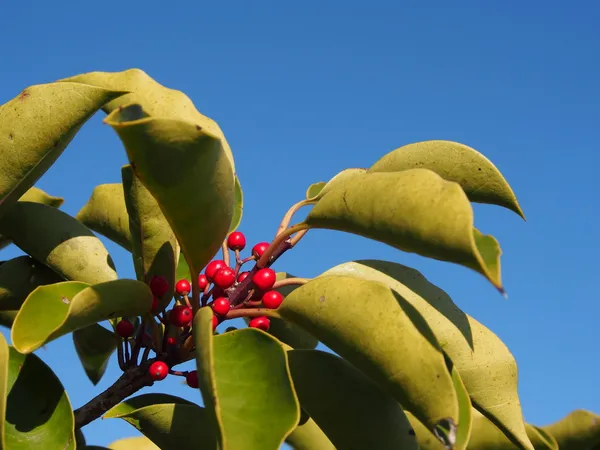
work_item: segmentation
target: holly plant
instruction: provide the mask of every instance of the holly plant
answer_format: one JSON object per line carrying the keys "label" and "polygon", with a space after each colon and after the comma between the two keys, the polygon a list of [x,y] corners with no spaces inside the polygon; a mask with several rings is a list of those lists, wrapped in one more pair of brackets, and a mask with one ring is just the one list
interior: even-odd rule
{"label": "holly plant", "polygon": [[[491,161],[467,145],[448,141],[417,142],[382,155],[371,167],[344,169],[327,182],[313,183],[283,217],[275,235],[266,242],[249,242],[238,228],[244,200],[231,149],[217,123],[198,112],[187,95],[160,85],[140,69],[113,73],[93,72],[27,88],[0,108],[0,230],[2,247],[13,244],[25,254],[0,264],[0,321],[10,329],[11,345],[0,338],[0,446],[5,449],[99,449],[85,443],[84,426],[97,419],[123,419],[142,434],[110,444],[112,449],[276,450],[285,442],[294,448],[314,450],[445,449],[600,449],[600,416],[579,409],[553,425],[541,427],[524,422],[517,390],[517,367],[511,352],[493,332],[458,308],[449,296],[413,268],[382,260],[347,261],[311,279],[290,274],[276,264],[280,256],[295,249],[310,230],[327,229],[359,235],[404,251],[464,266],[481,274],[502,294],[499,245],[495,238],[475,228],[471,202],[494,204],[525,217],[510,186]],[[63,200],[33,186],[58,158],[84,123],[100,109],[107,114],[103,122],[119,136],[129,161],[121,170],[122,183],[98,185],[75,218],[59,210]],[[34,353],[46,344],[68,333],[90,382],[97,384],[114,353],[123,374],[104,392],[74,410],[59,378]],[[99,234],[130,251],[137,279],[120,278]],[[176,376],[197,392],[197,403],[165,393],[143,393],[143,388]],[[308,207],[304,220],[294,220],[296,211]],[[194,361],[196,370],[182,370],[181,364]]]}

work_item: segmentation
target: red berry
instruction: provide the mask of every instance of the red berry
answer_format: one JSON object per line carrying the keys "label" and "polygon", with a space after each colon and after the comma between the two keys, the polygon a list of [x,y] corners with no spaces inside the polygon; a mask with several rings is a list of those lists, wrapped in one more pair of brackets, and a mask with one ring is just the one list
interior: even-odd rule
{"label": "red berry", "polygon": [[272,269],[268,268],[264,268],[257,271],[254,275],[252,279],[253,284],[261,291],[265,291],[270,290],[273,286],[276,280],[276,274]]}
{"label": "red berry", "polygon": [[169,337],[167,340],[167,345],[173,346],[176,345],[177,341],[178,340],[174,337]]}
{"label": "red berry", "polygon": [[175,288],[178,295],[183,296],[188,295],[191,289],[190,283],[186,280],[184,279],[180,279],[176,284],[176,288]]}
{"label": "red berry", "polygon": [[172,324],[178,327],[183,327],[189,325],[193,317],[193,312],[189,307],[181,305],[176,305],[171,311],[169,315],[169,319]]}
{"label": "red berry", "polygon": [[264,307],[270,309],[276,309],[280,306],[284,299],[283,295],[279,291],[272,290],[265,293],[262,298],[262,302]]}
{"label": "red berry", "polygon": [[259,316],[261,317],[256,317],[250,320],[249,325],[252,328],[257,328],[267,332],[270,326],[270,322],[269,318],[264,316]]}
{"label": "red berry", "polygon": [[209,281],[213,281],[214,279],[215,274],[221,269],[227,266],[223,260],[212,260],[207,266],[205,270],[205,274],[207,278]]}
{"label": "red berry", "polygon": [[165,277],[161,276],[153,276],[149,284],[150,288],[154,296],[160,297],[164,296],[169,290],[169,284]]}
{"label": "red berry", "polygon": [[215,330],[219,324],[219,318],[215,315],[213,315],[212,320],[213,331],[214,330]]}
{"label": "red berry", "polygon": [[196,370],[192,371],[191,371],[186,374],[186,381],[188,385],[189,386],[193,388],[198,388],[198,375]]}
{"label": "red berry", "polygon": [[217,272],[214,277],[214,284],[222,289],[226,289],[233,285],[236,279],[235,271],[228,267],[224,267]]}
{"label": "red berry", "polygon": [[157,312],[159,305],[159,301],[157,297],[155,296],[154,295],[152,303],[151,310],[153,313]]}
{"label": "red berry", "polygon": [[209,282],[208,278],[203,274],[200,274],[198,277],[198,286],[201,291],[202,291],[208,286]]}
{"label": "red berry", "polygon": [[223,297],[214,300],[212,307],[214,313],[223,316],[227,314],[229,312],[230,308],[230,303],[228,299]]}
{"label": "red berry", "polygon": [[227,239],[227,244],[229,249],[234,251],[236,250],[240,251],[244,249],[246,245],[246,239],[243,233],[237,231],[230,234]]}
{"label": "red berry", "polygon": [[155,381],[160,381],[165,379],[168,374],[169,369],[167,364],[161,361],[156,361],[150,366],[149,371],[151,378]]}
{"label": "red berry", "polygon": [[261,257],[265,252],[269,246],[269,243],[265,242],[261,242],[257,244],[252,248],[252,255],[257,259]]}
{"label": "red berry", "polygon": [[238,283],[240,283],[249,276],[249,272],[242,272],[240,273],[239,274],[237,280]]}
{"label": "red berry", "polygon": [[123,338],[127,338],[133,335],[134,329],[134,325],[130,322],[127,320],[122,320],[117,323],[116,327],[116,331],[119,336]]}

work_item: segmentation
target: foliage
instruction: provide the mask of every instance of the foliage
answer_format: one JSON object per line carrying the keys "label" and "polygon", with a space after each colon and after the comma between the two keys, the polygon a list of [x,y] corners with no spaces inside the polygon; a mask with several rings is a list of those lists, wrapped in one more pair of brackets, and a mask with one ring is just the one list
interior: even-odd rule
{"label": "foliage", "polygon": [[[237,231],[243,211],[243,194],[230,147],[217,123],[198,112],[186,94],[163,86],[138,69],[115,73],[95,72],[28,88],[0,108],[0,247],[14,244],[26,254],[0,264],[0,324],[11,328],[11,345],[0,338],[0,449],[98,449],[85,441],[81,428],[100,417],[122,419],[145,435],[112,443],[110,449],[197,448],[228,450],[276,450],[285,441],[294,448],[315,450],[346,449],[591,449],[600,446],[600,415],[578,410],[556,424],[540,427],[525,423],[519,401],[516,362],[504,343],[490,330],[459,309],[450,297],[413,268],[381,260],[348,261],[310,280],[270,269],[282,254],[292,250],[311,229],[330,229],[360,235],[408,252],[464,266],[480,273],[503,294],[499,242],[475,228],[471,201],[498,205],[525,217],[511,187],[491,161],[469,146],[449,141],[426,141],[403,146],[383,156],[369,168],[343,170],[327,182],[313,183],[284,216],[272,242],[256,246],[244,257],[245,237]],[[82,125],[100,109],[107,114],[104,121],[121,139],[129,163],[122,168],[122,183],[98,185],[75,218],[59,210],[63,201],[34,186],[71,141]],[[59,378],[33,352],[50,341],[72,333],[74,348],[91,382],[97,384],[114,352],[123,374],[109,390],[74,411]],[[168,375],[184,377],[191,388],[198,389],[198,404],[166,394],[136,394]],[[137,280],[120,279],[99,234],[130,251]],[[218,324],[243,317],[249,327],[216,332]],[[290,226],[294,213],[304,206],[312,207],[303,222]],[[197,371],[178,371],[176,365],[195,359]],[[316,349],[318,342],[334,352]]]}

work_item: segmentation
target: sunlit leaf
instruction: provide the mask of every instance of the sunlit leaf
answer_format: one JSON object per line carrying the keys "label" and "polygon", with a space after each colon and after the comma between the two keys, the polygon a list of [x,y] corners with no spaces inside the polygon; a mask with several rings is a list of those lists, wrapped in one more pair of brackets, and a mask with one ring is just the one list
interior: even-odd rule
{"label": "sunlit leaf", "polygon": [[88,201],[77,214],[76,218],[90,229],[108,238],[127,250],[131,252],[131,234],[129,226],[129,219],[125,202],[123,186],[120,182],[112,184],[103,184],[95,187]]}
{"label": "sunlit leaf", "polygon": [[590,411],[580,409],[570,413],[562,419],[554,423],[540,428],[544,431],[553,436],[561,450],[584,450],[591,449],[600,444],[600,415],[594,413]]}
{"label": "sunlit leaf", "polygon": [[125,316],[139,316],[149,312],[152,304],[152,293],[147,285],[136,280],[121,279],[91,286],[80,282],[64,282],[40,287],[33,291],[23,305],[14,322],[11,335],[14,346],[22,353],[31,353],[46,343],[68,333],[108,319]]}
{"label": "sunlit leaf", "polygon": [[81,329],[75,330],[72,334],[74,344],[76,352],[90,381],[95,385],[100,381],[106,370],[110,358],[116,349],[118,342],[114,333],[110,331],[98,324],[95,324]]}
{"label": "sunlit leaf", "polygon": [[292,433],[287,437],[286,442],[295,450],[337,450],[328,438],[316,424],[313,419],[309,418],[308,421],[296,427]]}
{"label": "sunlit leaf", "polygon": [[11,240],[26,253],[49,267],[65,279],[93,284],[114,280],[117,276],[112,259],[101,241],[84,225],[64,212],[46,205],[30,202],[17,202],[0,220],[0,232]]}
{"label": "sunlit leaf", "polygon": [[80,84],[57,82],[32,86],[25,89],[15,98],[0,106],[0,216],[5,214],[27,190],[31,188],[56,160],[71,141],[82,125],[100,108],[106,103],[120,96],[123,92]]}
{"label": "sunlit leaf", "polygon": [[114,442],[109,445],[109,449],[114,450],[159,450],[161,449],[151,441],[143,436],[138,437],[134,437],[122,439]]}
{"label": "sunlit leaf", "polygon": [[428,169],[435,172],[445,179],[459,183],[471,201],[498,205],[509,209],[524,217],[515,195],[510,186],[495,165],[483,155],[472,148],[456,142],[439,140],[419,142],[401,147],[387,154],[381,158],[370,168],[368,172],[393,172],[421,168]]}
{"label": "sunlit leaf", "polygon": [[232,219],[231,224],[229,230],[230,233],[234,231],[238,228],[240,224],[242,219],[244,202],[243,191],[238,177],[236,175],[235,180],[235,195],[234,210]]}

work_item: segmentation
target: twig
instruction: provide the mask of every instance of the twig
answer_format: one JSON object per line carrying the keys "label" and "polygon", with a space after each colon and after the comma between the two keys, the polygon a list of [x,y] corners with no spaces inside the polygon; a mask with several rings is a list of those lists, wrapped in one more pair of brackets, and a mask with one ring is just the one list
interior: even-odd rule
{"label": "twig", "polygon": [[305,278],[299,278],[291,277],[275,282],[273,289],[275,289],[286,286],[295,285],[303,285],[310,281],[309,279]]}
{"label": "twig", "polygon": [[240,309],[230,310],[225,317],[227,319],[231,319],[243,317],[253,317],[264,316],[276,318],[282,318],[276,311],[272,309],[258,308],[253,308],[251,309]]}
{"label": "twig", "polygon": [[222,244],[222,248],[223,260],[224,261],[226,266],[229,267],[230,263],[230,255],[226,240],[224,240]]}

